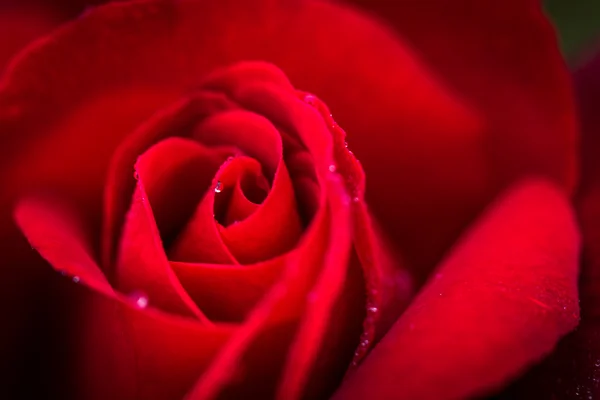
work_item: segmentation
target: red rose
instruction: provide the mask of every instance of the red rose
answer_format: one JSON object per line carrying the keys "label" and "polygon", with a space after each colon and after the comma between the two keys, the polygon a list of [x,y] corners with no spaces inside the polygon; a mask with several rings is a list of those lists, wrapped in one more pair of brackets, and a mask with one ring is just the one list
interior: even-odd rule
{"label": "red rose", "polygon": [[[370,13],[354,6],[312,1],[277,2],[139,0],[96,8],[25,50],[10,64],[0,84],[0,123],[2,158],[4,263],[12,282],[29,284],[7,292],[11,301],[26,299],[18,308],[30,326],[13,325],[30,336],[9,342],[18,352],[22,343],[38,350],[31,360],[51,360],[63,383],[46,385],[45,394],[104,399],[302,398],[462,398],[494,391],[552,350],[559,338],[574,328],[579,318],[576,285],[579,239],[567,197],[575,184],[575,126],[571,89],[552,31],[536,2],[473,3],[417,2],[371,4]],[[411,279],[419,293],[408,306]],[[21,373],[30,383],[37,376],[24,366]]]}

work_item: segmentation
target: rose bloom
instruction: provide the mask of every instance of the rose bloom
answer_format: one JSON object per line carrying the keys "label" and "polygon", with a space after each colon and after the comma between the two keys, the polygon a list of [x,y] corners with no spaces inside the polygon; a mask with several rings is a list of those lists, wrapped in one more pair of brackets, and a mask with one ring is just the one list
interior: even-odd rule
{"label": "rose bloom", "polygon": [[[72,2],[64,8],[5,6],[1,20],[8,40],[0,44],[0,151],[2,262],[3,360],[10,397],[101,399],[457,399],[498,394],[543,359],[580,322],[578,287],[580,236],[570,198],[576,192],[579,160],[575,103],[569,74],[557,48],[555,34],[537,1],[280,1],[136,0],[94,7],[73,18],[82,5]],[[557,386],[564,366],[574,352],[581,329],[561,343],[563,349],[500,395],[593,395],[573,378]],[[70,18],[70,22],[33,42],[8,62],[17,47]]]}

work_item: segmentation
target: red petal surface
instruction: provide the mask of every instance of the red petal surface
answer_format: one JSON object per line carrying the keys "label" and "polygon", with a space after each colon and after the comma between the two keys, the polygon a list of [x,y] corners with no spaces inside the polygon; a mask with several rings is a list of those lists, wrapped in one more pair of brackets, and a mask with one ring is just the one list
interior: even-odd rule
{"label": "red petal surface", "polygon": [[306,94],[303,98],[319,112],[331,132],[334,148],[335,168],[343,178],[346,189],[352,198],[353,242],[357,260],[361,265],[365,279],[366,292],[366,318],[363,325],[360,347],[356,350],[353,364],[356,365],[367,353],[372,345],[379,341],[404,310],[412,294],[413,282],[399,256],[392,251],[392,247],[385,240],[372,217],[364,200],[365,175],[360,163],[347,148],[346,133],[335,121],[327,106],[317,98]]}
{"label": "red petal surface", "polygon": [[[282,398],[294,399],[310,393],[320,398],[331,392],[340,380],[352,357],[352,349],[357,346],[364,310],[361,296],[356,297],[356,270],[349,278],[355,279],[345,286],[350,248],[350,199],[342,188],[342,182],[328,167],[333,164],[333,147],[330,133],[321,116],[287,89],[272,84],[252,85],[247,83],[231,94],[240,105],[266,117],[291,135],[301,140],[314,158],[314,166],[321,189],[320,207],[297,248],[288,256],[282,278],[252,313],[243,327],[227,346],[208,372],[200,378],[197,385],[189,394],[190,399],[210,398],[218,394],[231,397],[267,398],[276,394]],[[315,376],[310,375],[315,364],[327,367],[328,377],[315,384]],[[338,315],[332,317],[333,307],[339,300],[348,298],[348,292],[354,295],[354,300],[335,310]],[[359,275],[358,285],[363,285]],[[333,328],[332,323],[341,323]]]}
{"label": "red petal surface", "polygon": [[255,262],[272,258],[292,249],[297,242],[302,232],[302,227],[298,212],[292,184],[285,164],[281,164],[276,174],[270,193],[256,212],[245,220],[221,230],[221,236],[225,244],[240,262],[244,263]]}
{"label": "red petal surface", "polygon": [[[129,212],[125,221],[116,262],[116,273],[117,287],[126,294],[140,291],[147,295],[156,306],[163,310],[185,316],[193,316],[204,322],[209,322],[189,297],[181,285],[168,263],[161,238],[156,223],[144,182],[148,181],[150,186],[155,177],[148,173],[152,171],[148,166],[153,160],[147,160],[143,154],[136,165],[138,180]],[[159,160],[164,154],[159,150],[164,150],[165,146],[147,156],[157,155]],[[165,169],[177,166],[177,163],[165,163]]]}
{"label": "red petal surface", "polygon": [[189,136],[194,126],[198,121],[210,114],[225,111],[235,106],[223,94],[200,92],[164,107],[141,125],[122,142],[117,149],[108,167],[108,174],[104,197],[104,213],[102,243],[102,259],[107,270],[111,272],[111,266],[114,256],[114,247],[119,239],[122,223],[131,200],[129,194],[133,194],[136,184],[132,170],[138,157],[153,145],[168,137],[177,136]]}
{"label": "red petal surface", "polygon": [[134,300],[114,292],[87,248],[85,231],[78,225],[76,217],[47,201],[29,199],[21,202],[16,210],[16,219],[32,246],[57,270],[88,287],[77,291],[77,298],[79,303],[77,321],[67,334],[69,346],[77,349],[71,361],[77,362],[69,395],[75,394],[85,398],[100,400],[110,398],[127,400],[137,396],[147,399],[161,399],[182,396],[196,378],[210,363],[215,354],[233,331],[233,327],[218,325],[204,327],[198,323],[136,306]]}
{"label": "red petal surface", "polygon": [[[320,209],[296,250],[288,257],[283,277],[260,304],[256,307],[242,328],[232,339],[208,372],[200,378],[197,385],[188,395],[189,399],[199,399],[210,398],[218,393],[229,397],[267,398],[274,395],[291,344],[298,328],[298,321],[307,306],[318,313],[317,319],[325,318],[331,311],[331,300],[339,295],[339,286],[346,272],[335,273],[335,278],[328,282],[322,279],[335,271],[346,271],[350,246],[348,205],[340,204],[340,199],[333,195]],[[318,342],[306,342],[308,333],[305,326],[295,344],[306,352],[303,356],[308,358],[308,364],[302,363],[300,370],[305,375],[315,355]],[[322,297],[310,295],[311,289],[328,284],[332,285],[330,294]],[[341,190],[340,182],[322,182],[328,186],[322,189],[330,194],[334,190]],[[291,398],[301,396],[301,388],[296,388]],[[322,333],[323,325],[315,320],[318,333]],[[340,332],[347,337],[341,336],[339,340],[347,340],[348,332]],[[317,334],[317,339],[322,338],[323,334]],[[319,304],[323,310],[317,311]]]}
{"label": "red petal surface", "polygon": [[576,331],[561,341],[556,351],[551,356],[499,397],[511,399],[532,397],[566,399],[596,398],[600,393],[600,299],[599,294],[600,262],[600,167],[598,155],[600,148],[600,55],[596,55],[589,63],[575,72],[575,79],[580,108],[582,127],[582,180],[576,201],[577,209],[583,235],[583,258],[580,282],[582,320]]}
{"label": "red petal surface", "polygon": [[576,326],[579,316],[576,279],[578,270],[579,238],[574,219],[567,201],[557,189],[543,182],[531,181],[514,188],[497,202],[468,233],[440,266],[436,274],[387,335],[374,349],[354,374],[346,380],[333,399],[461,399],[495,389],[552,350],[559,338]]}
{"label": "red petal surface", "polygon": [[210,319],[215,321],[242,322],[245,318],[264,296],[271,287],[280,277],[285,265],[287,257],[283,256],[253,265],[209,264],[199,264],[176,262],[171,262],[171,266],[188,294],[198,306]]}
{"label": "red petal surface", "polygon": [[[410,185],[404,190],[390,190],[390,177],[394,176],[396,186],[408,179],[402,175],[395,177],[399,156],[416,157],[399,153],[400,140],[383,145],[370,135],[350,135],[352,145],[363,164],[369,180],[367,198],[384,229],[402,248],[409,261],[420,267],[431,267],[466,222],[505,185],[519,176],[535,173],[548,177],[570,191],[574,188],[576,173],[576,119],[569,78],[557,45],[553,29],[542,12],[541,2],[533,0],[512,0],[496,2],[458,1],[425,1],[347,0],[379,17],[381,21],[390,25],[422,61],[428,70],[478,116],[482,124],[479,134],[483,142],[482,149],[485,153],[485,169],[492,187],[459,184],[464,176],[475,174],[464,164],[445,164],[449,156],[435,154],[430,144],[426,149],[430,152],[424,160],[433,172],[417,170],[418,185]],[[439,132],[424,136],[428,142],[438,142],[442,153],[446,144],[438,138],[449,135],[451,144],[462,138],[441,125]],[[394,120],[374,120],[371,131],[380,133],[394,126]],[[337,119],[343,127],[354,127],[354,121],[339,115]],[[420,122],[409,132],[415,136],[421,132]],[[485,200],[472,203],[473,190]],[[440,174],[445,170],[449,174],[431,180],[430,174]],[[472,158],[474,154],[463,152],[462,157]],[[416,199],[417,203],[408,203],[405,197]]]}
{"label": "red petal surface", "polygon": [[230,147],[217,147],[209,148],[189,139],[171,137],[160,142],[149,149],[138,158],[136,165],[136,174],[143,174],[145,178],[144,186],[149,203],[162,239],[166,247],[183,228],[206,192],[212,189],[212,181],[221,164],[236,150]]}
{"label": "red petal surface", "polygon": [[0,44],[0,74],[13,56],[14,56],[28,44],[35,39],[48,32],[62,21],[59,13],[47,6],[36,5],[26,1],[21,2],[21,4],[9,4],[4,0],[0,2],[0,37],[2,37]]}
{"label": "red petal surface", "polygon": [[67,210],[66,205],[61,207],[46,200],[26,199],[20,201],[15,211],[15,220],[33,247],[58,271],[71,278],[77,283],[81,282],[105,295],[113,296],[114,292],[108,281],[99,268],[91,250],[88,245],[89,241],[89,234],[79,222],[77,217]]}

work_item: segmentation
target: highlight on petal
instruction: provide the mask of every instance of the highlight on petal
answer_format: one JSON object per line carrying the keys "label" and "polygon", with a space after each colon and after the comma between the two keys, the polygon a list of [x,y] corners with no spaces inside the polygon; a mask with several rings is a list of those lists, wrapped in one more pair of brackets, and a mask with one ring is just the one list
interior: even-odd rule
{"label": "highlight on petal", "polygon": [[560,338],[575,327],[579,318],[577,285],[579,238],[573,215],[567,200],[554,186],[542,181],[528,181],[513,188],[498,200],[470,230],[438,268],[436,273],[382,341],[377,345],[356,372],[344,382],[333,399],[456,399],[485,394],[501,386],[552,350]]}

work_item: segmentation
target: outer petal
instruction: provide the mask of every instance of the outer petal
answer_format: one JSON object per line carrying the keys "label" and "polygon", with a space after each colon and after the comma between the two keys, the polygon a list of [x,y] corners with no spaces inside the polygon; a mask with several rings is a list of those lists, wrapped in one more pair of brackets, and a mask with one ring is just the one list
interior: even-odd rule
{"label": "outer petal", "polygon": [[515,385],[503,393],[504,398],[510,399],[531,397],[568,399],[595,398],[600,395],[600,298],[599,294],[600,276],[600,167],[598,155],[600,151],[600,53],[591,62],[575,73],[582,125],[582,134],[583,176],[576,202],[583,235],[583,255],[582,272],[580,280],[582,319],[578,329],[562,341],[554,354]]}
{"label": "outer petal", "polygon": [[[465,188],[455,186],[457,177],[452,174],[469,172],[458,167],[449,169],[448,188],[440,181],[422,180],[417,192],[383,190],[390,187],[390,170],[394,171],[399,141],[388,143],[380,148],[372,145],[373,136],[358,136],[353,143],[369,177],[368,200],[372,203],[374,212],[387,232],[400,243],[409,261],[424,267],[430,266],[457,235],[462,224],[474,217],[477,207],[485,204],[503,187],[515,179],[533,173],[550,178],[569,191],[574,188],[577,164],[576,118],[570,81],[551,26],[542,13],[540,0],[511,0],[494,2],[466,0],[452,1],[439,0],[427,1],[347,0],[376,15],[391,26],[425,63],[426,67],[481,118],[488,180],[491,184],[486,193],[483,186],[478,188],[485,197],[469,209],[462,207]],[[416,195],[423,206],[415,209],[397,205],[404,203],[403,197]],[[445,168],[444,163],[434,162],[432,169]],[[352,123],[339,119],[342,126],[352,127]],[[406,231],[400,226],[411,226]]]}
{"label": "outer petal", "polygon": [[494,389],[516,375],[525,367],[551,351],[560,337],[575,327],[579,316],[576,279],[578,269],[579,239],[573,216],[567,201],[557,189],[547,184],[533,181],[515,188],[499,200],[471,230],[439,268],[436,274],[387,335],[375,348],[355,374],[346,380],[333,399],[462,399]]}
{"label": "outer petal", "polygon": [[0,73],[2,73],[9,60],[30,42],[42,35],[61,22],[59,17],[56,12],[47,7],[43,7],[32,5],[25,1],[20,4],[7,4],[6,0],[0,1],[0,36],[2,40],[0,43]]}

